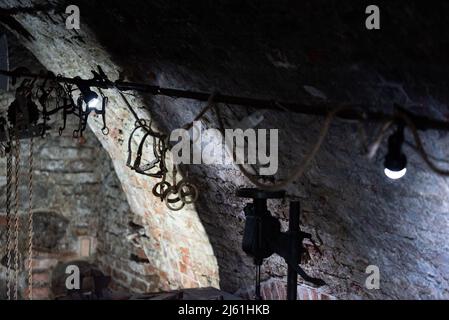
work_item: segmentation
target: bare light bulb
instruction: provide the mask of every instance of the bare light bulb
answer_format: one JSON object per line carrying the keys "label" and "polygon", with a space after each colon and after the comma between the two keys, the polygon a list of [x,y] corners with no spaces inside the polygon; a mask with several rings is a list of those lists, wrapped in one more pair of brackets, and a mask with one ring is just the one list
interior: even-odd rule
{"label": "bare light bulb", "polygon": [[401,178],[406,174],[407,170],[406,168],[401,169],[403,170],[398,171],[394,171],[387,168],[385,168],[384,171],[385,175],[389,178],[393,180],[396,180]]}
{"label": "bare light bulb", "polygon": [[90,89],[89,85],[87,83],[83,82],[79,78],[79,82],[77,85],[81,93],[82,99],[84,100],[86,107],[83,106],[83,112],[89,112],[97,110],[101,110],[102,106],[101,107],[100,99],[97,93]]}
{"label": "bare light bulb", "polygon": [[93,97],[88,103],[88,109],[91,110],[97,109],[97,107],[99,104],[100,100],[97,95],[97,97]]}
{"label": "bare light bulb", "polygon": [[385,157],[384,166],[384,172],[387,177],[391,179],[396,180],[402,178],[406,173],[407,160],[406,156],[402,152],[402,146],[404,139],[404,127],[402,123],[398,125],[397,130],[390,137],[388,141],[388,152]]}

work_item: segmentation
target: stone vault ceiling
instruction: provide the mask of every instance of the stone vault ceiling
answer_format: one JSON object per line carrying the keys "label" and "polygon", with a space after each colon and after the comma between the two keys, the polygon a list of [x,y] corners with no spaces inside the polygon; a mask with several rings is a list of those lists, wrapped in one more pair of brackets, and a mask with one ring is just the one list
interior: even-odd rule
{"label": "stone vault ceiling", "polygon": [[[449,5],[442,1],[431,5],[406,2],[378,1],[382,11],[382,30],[368,34],[364,28],[364,4],[338,1],[235,1],[118,1],[58,1],[3,0],[0,6],[0,21],[37,59],[47,70],[71,76],[90,77],[90,70],[100,64],[111,79],[122,78],[170,87],[283,100],[316,103],[323,99],[312,96],[307,88],[313,87],[323,93],[328,101],[359,104],[371,109],[391,112],[395,102],[415,112],[444,120],[449,118],[447,83],[449,48],[449,28],[446,22]],[[290,196],[303,202],[303,227],[319,239],[323,257],[312,251],[305,267],[307,271],[326,280],[329,285],[323,292],[341,298],[447,298],[449,257],[447,239],[449,228],[448,184],[446,180],[431,173],[416,155],[408,148],[410,166],[414,168],[403,181],[391,185],[378,173],[383,161],[381,154],[370,163],[359,152],[355,126],[337,123],[310,170],[288,190]],[[246,293],[253,284],[253,263],[240,249],[243,224],[242,202],[232,196],[237,188],[250,184],[233,166],[222,168],[202,166],[186,167],[202,190],[200,203],[175,214],[168,211],[150,192],[154,182],[136,175],[126,168],[126,142],[135,122],[115,92],[108,92],[113,107],[108,114],[111,134],[102,136],[100,119],[90,118],[89,126],[110,156],[130,209],[144,228],[140,242],[149,261],[149,272],[158,279],[158,289],[213,285],[230,292]],[[306,153],[318,133],[320,120],[271,112],[262,126],[281,129],[281,168],[289,168]],[[168,132],[192,119],[201,107],[199,103],[186,100],[137,95],[130,99],[143,117],[152,117],[160,130]],[[385,279],[381,290],[367,291],[363,284],[365,267],[372,263],[380,265]],[[427,149],[440,158],[447,158],[445,133],[427,132],[423,134]],[[263,279],[270,285],[285,278],[286,270],[281,258],[272,257],[266,264]],[[66,30],[63,9],[70,3],[81,7],[81,30]],[[252,111],[232,107],[223,110],[226,123],[232,126]],[[280,204],[273,204],[272,208],[286,225],[286,215]],[[211,127],[217,127],[211,116],[204,121]]]}

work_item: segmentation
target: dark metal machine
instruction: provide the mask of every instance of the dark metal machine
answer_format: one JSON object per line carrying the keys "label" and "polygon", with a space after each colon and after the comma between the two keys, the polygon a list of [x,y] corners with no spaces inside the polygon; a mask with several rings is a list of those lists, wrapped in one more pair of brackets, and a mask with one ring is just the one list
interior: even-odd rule
{"label": "dark metal machine", "polygon": [[267,199],[281,199],[285,197],[285,191],[266,191],[248,188],[244,188],[237,191],[237,197],[254,199],[252,203],[248,203],[244,209],[246,220],[242,245],[244,252],[254,258],[254,263],[256,266],[256,279],[255,298],[261,300],[260,285],[260,270],[263,260],[275,253],[284,258],[288,265],[287,296],[288,300],[296,300],[297,296],[297,276],[298,274],[306,281],[316,286],[322,286],[326,283],[321,279],[310,277],[300,266],[301,256],[304,251],[303,242],[304,239],[309,239],[313,242],[310,234],[301,231],[299,226],[300,206],[298,201],[290,202],[289,232],[281,232],[281,226],[279,220],[272,216],[270,212],[267,208]]}

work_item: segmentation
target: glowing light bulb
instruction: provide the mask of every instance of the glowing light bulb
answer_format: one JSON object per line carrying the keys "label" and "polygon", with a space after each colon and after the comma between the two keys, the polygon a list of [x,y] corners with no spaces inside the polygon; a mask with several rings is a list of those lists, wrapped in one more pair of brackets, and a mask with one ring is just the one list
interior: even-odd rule
{"label": "glowing light bulb", "polygon": [[100,100],[97,95],[97,97],[92,97],[90,101],[88,101],[87,106],[88,104],[88,109],[91,110],[97,109],[98,104],[99,106]]}
{"label": "glowing light bulb", "polygon": [[78,81],[77,85],[81,93],[82,98],[85,102],[85,106],[83,106],[83,112],[89,112],[102,109],[102,104],[100,103],[100,99],[97,93],[91,89],[90,88],[88,84],[84,82],[80,79],[78,79]]}
{"label": "glowing light bulb", "polygon": [[391,179],[396,180],[402,178],[406,173],[407,159],[401,150],[404,139],[404,127],[401,123],[395,133],[390,136],[388,143],[388,152],[385,157],[384,166],[384,172],[387,177]]}
{"label": "glowing light bulb", "polygon": [[385,168],[384,171],[385,175],[389,178],[393,180],[396,180],[401,178],[406,175],[407,169],[405,168],[399,171],[394,171],[387,168]]}

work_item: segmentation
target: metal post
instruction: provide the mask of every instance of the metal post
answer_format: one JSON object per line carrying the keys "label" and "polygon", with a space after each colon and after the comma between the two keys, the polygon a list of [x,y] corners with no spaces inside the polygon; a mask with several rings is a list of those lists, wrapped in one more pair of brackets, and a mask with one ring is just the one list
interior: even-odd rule
{"label": "metal post", "polygon": [[[289,248],[289,254],[293,265],[299,265],[299,247],[300,243],[299,234],[299,225],[300,209],[300,205],[299,201],[293,201],[290,203],[289,222],[289,235],[290,239]],[[298,275],[295,269],[288,265],[287,290],[287,300],[297,300],[297,277]]]}
{"label": "metal post", "polygon": [[[254,206],[258,221],[257,235],[256,248],[256,252],[259,252],[263,240],[262,237],[262,229],[261,220],[263,216],[267,210],[267,199],[254,199]],[[261,281],[261,266],[263,262],[263,257],[256,256],[254,260],[256,267],[256,275],[255,298],[257,300],[262,300],[260,283]]]}

